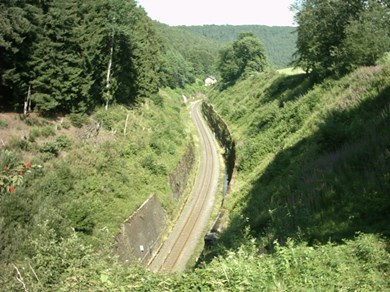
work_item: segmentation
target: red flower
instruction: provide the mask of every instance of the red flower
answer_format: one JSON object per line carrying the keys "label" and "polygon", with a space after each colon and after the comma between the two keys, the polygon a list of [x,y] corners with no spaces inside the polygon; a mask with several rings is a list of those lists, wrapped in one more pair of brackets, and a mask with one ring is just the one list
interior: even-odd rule
{"label": "red flower", "polygon": [[16,190],[15,189],[14,186],[10,186],[9,188],[9,192],[12,193]]}
{"label": "red flower", "polygon": [[24,167],[27,168],[27,169],[31,167],[31,162],[30,161],[25,163],[24,162]]}

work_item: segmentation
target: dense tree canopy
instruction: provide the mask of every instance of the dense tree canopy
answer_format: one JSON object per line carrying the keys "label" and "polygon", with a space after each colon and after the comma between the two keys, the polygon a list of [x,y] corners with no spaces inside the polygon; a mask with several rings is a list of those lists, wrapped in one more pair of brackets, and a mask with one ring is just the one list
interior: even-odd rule
{"label": "dense tree canopy", "polygon": [[390,50],[390,8],[387,1],[375,0],[305,0],[296,2],[295,9],[297,10],[296,21],[298,25],[297,56],[296,64],[308,72],[312,72],[315,76],[322,77],[331,74],[341,75],[360,65],[372,65],[385,52]]}
{"label": "dense tree canopy", "polygon": [[138,7],[135,1],[110,0],[84,1],[71,0],[28,1],[7,1],[0,5],[0,58],[1,62],[0,67],[1,86],[0,97],[2,103],[18,110],[29,91],[35,108],[41,112],[50,112],[57,111],[68,112],[72,111],[85,112],[97,104],[117,102],[128,104],[136,103],[157,92],[160,80],[159,76],[161,55],[161,48],[152,23],[143,9]]}
{"label": "dense tree canopy", "polygon": [[267,60],[263,46],[259,39],[253,33],[241,33],[238,39],[230,45],[220,50],[220,53],[218,63],[218,69],[225,85],[233,84],[241,77],[254,72],[262,72],[267,66]]}

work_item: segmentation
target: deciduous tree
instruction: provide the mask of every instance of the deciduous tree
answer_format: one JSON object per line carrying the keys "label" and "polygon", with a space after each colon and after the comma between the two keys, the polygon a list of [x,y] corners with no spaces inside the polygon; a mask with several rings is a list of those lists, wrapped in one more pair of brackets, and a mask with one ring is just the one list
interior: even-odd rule
{"label": "deciduous tree", "polygon": [[220,50],[218,64],[218,69],[225,84],[233,84],[240,78],[254,72],[263,72],[268,65],[263,45],[257,37],[252,33],[241,33],[238,39],[230,45]]}
{"label": "deciduous tree", "polygon": [[294,7],[297,12],[296,17],[298,36],[297,43],[296,64],[319,78],[331,75],[342,75],[358,65],[371,65],[385,52],[390,49],[389,43],[390,29],[389,22],[390,18],[389,7],[384,1],[374,0],[303,0],[297,2]]}

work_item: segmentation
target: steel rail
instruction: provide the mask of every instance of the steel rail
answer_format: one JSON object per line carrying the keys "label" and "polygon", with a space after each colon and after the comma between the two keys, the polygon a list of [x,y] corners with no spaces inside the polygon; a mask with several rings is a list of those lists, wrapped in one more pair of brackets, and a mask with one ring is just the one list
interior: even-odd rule
{"label": "steel rail", "polygon": [[192,119],[196,126],[198,133],[202,150],[200,167],[193,191],[194,199],[189,202],[192,205],[187,217],[180,219],[185,221],[176,233],[176,235],[169,251],[164,255],[162,260],[155,269],[157,271],[175,272],[189,243],[194,236],[195,227],[198,225],[209,198],[213,195],[213,187],[215,163],[218,163],[218,159],[215,159],[213,151],[213,144],[214,142],[207,131],[204,121],[200,116],[199,109],[201,102],[196,102],[192,108]]}

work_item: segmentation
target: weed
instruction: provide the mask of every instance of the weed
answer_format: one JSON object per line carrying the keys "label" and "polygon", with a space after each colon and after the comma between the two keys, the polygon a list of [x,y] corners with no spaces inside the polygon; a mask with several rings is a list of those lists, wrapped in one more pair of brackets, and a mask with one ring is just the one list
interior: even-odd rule
{"label": "weed", "polygon": [[71,122],[69,121],[70,120],[64,119],[61,124],[61,127],[65,129],[69,129],[71,125]]}
{"label": "weed", "polygon": [[28,151],[30,148],[30,144],[27,139],[26,139],[23,137],[21,138],[13,136],[10,140],[8,144],[8,148],[13,149],[17,149],[25,151]]}
{"label": "weed", "polygon": [[51,125],[47,125],[40,129],[40,135],[43,137],[47,137],[56,135],[55,134],[55,130],[53,126]]}
{"label": "weed", "polygon": [[88,119],[86,115],[85,114],[77,113],[72,113],[70,114],[69,115],[69,119],[72,125],[77,128],[80,128],[86,123]]}
{"label": "weed", "polygon": [[3,129],[8,127],[8,123],[5,121],[0,119],[0,128],[2,128]]}

